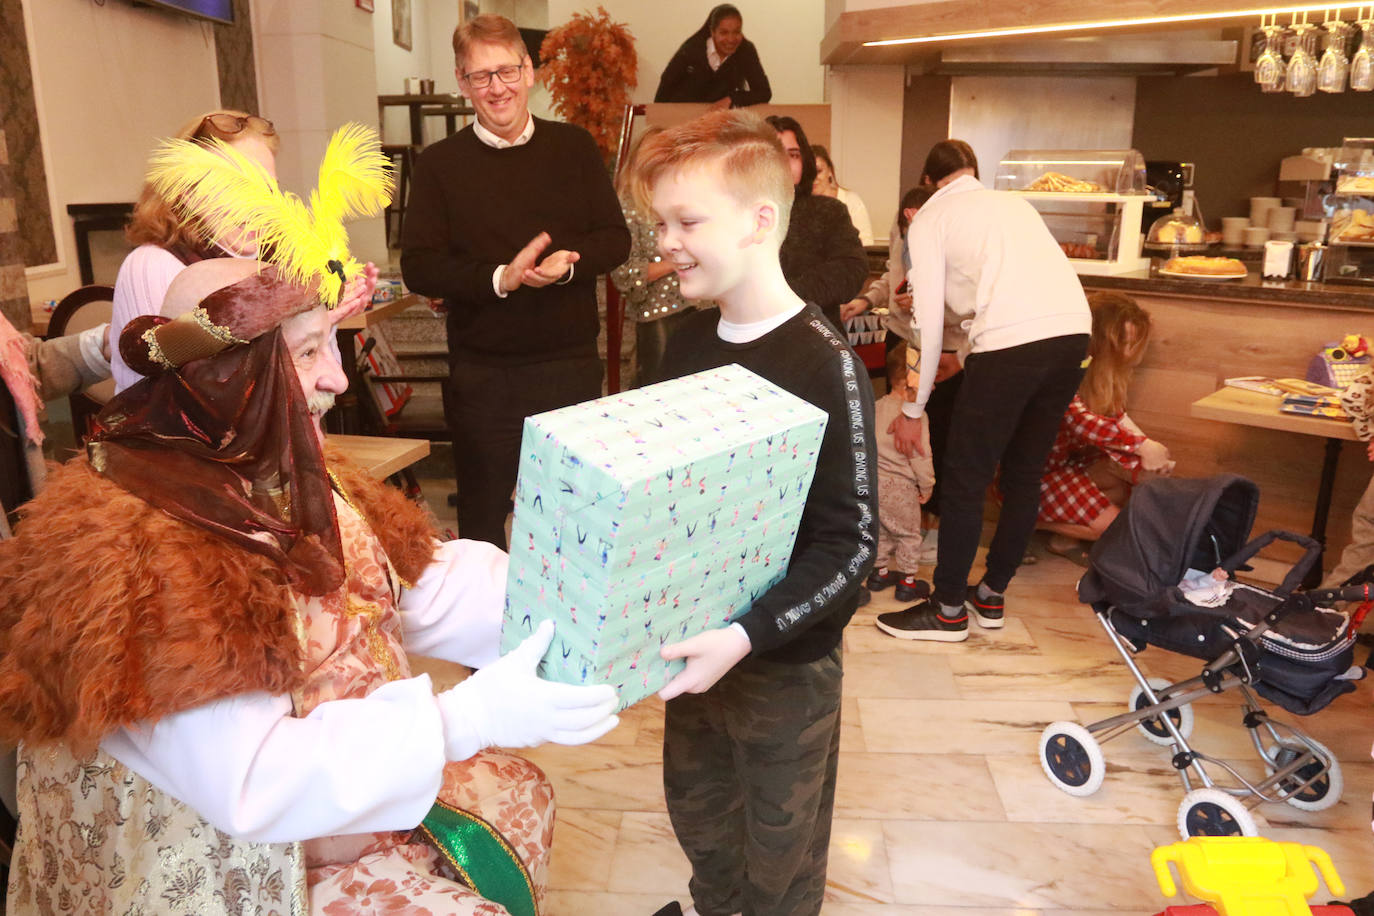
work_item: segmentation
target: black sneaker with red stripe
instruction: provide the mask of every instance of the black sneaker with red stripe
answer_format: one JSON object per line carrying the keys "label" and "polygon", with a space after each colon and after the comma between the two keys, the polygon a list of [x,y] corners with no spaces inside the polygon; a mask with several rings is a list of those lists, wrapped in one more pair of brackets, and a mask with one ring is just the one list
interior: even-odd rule
{"label": "black sneaker with red stripe", "polygon": [[953,619],[942,616],[940,606],[932,601],[924,601],[904,610],[877,615],[876,626],[885,633],[900,639],[951,642],[964,641],[968,636],[968,617],[966,612]]}
{"label": "black sneaker with red stripe", "polygon": [[899,601],[915,601],[927,598],[931,595],[931,587],[926,581],[917,579],[914,575],[905,574],[897,581],[893,596]]}
{"label": "black sneaker with red stripe", "polygon": [[1004,627],[1004,596],[1000,594],[995,594],[985,599],[978,598],[978,586],[969,586],[964,604],[964,610],[972,615],[983,628],[994,629]]}

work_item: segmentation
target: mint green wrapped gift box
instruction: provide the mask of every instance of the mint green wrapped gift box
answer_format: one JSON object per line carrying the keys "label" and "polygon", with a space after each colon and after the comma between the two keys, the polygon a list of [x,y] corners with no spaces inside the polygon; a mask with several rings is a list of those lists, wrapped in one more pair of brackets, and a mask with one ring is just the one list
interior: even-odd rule
{"label": "mint green wrapped gift box", "polygon": [[659,647],[734,621],[786,573],[827,420],[826,413],[735,364],[526,418],[523,435],[512,532],[502,651],[512,649],[546,618],[556,621],[556,635],[538,673],[558,683],[612,683],[625,707],[660,689],[684,664],[660,659]]}

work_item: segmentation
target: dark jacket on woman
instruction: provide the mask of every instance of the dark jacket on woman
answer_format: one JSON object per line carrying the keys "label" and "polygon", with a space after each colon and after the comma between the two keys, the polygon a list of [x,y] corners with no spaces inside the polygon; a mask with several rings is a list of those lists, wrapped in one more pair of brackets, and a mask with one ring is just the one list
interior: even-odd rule
{"label": "dark jacket on woman", "polygon": [[733,53],[722,62],[720,68],[713,71],[708,62],[706,46],[708,35],[697,32],[684,42],[665,68],[654,98],[655,102],[688,102],[711,103],[729,95],[733,108],[766,103],[771,99],[771,88],[753,43],[745,38]]}
{"label": "dark jacket on woman", "polygon": [[815,303],[837,329],[842,328],[840,306],[860,293],[868,272],[867,257],[845,205],[835,198],[800,193],[794,201],[787,233],[780,251],[781,269],[790,287],[804,300]]}

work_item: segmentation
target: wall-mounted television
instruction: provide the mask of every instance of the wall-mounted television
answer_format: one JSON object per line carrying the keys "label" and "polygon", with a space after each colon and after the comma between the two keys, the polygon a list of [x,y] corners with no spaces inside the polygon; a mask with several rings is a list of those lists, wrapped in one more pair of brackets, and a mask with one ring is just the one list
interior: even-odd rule
{"label": "wall-mounted television", "polygon": [[232,0],[133,0],[133,6],[149,6],[161,8],[220,23],[233,24],[235,20]]}

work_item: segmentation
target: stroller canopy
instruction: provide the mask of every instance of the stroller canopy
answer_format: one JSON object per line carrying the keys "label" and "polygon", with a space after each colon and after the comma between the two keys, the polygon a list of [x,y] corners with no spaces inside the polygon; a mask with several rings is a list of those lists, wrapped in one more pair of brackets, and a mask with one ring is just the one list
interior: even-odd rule
{"label": "stroller canopy", "polygon": [[1201,479],[1153,478],[1135,488],[1128,503],[1090,551],[1090,567],[1078,585],[1080,601],[1096,606],[1109,605],[1139,617],[1154,617],[1167,607],[1169,590],[1176,586],[1189,568],[1209,571],[1246,545],[1258,508],[1259,493],[1255,483],[1239,475],[1223,474]]}

